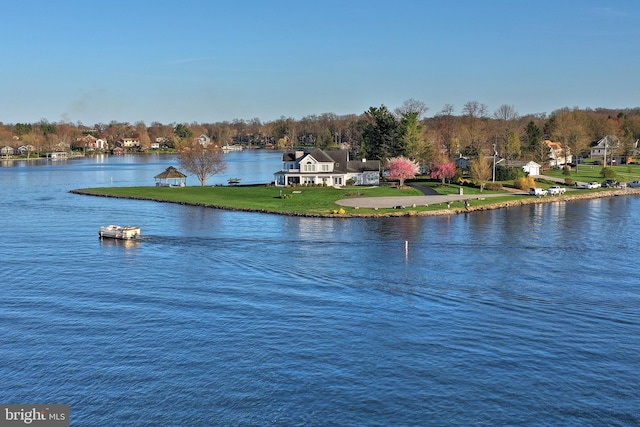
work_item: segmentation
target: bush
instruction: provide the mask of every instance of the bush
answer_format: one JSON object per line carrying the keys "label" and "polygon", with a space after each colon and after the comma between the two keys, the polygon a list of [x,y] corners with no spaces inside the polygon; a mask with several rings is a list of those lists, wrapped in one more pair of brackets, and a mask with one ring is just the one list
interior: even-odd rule
{"label": "bush", "polygon": [[571,174],[571,168],[568,166],[564,166],[562,172],[562,174],[566,176],[570,176]]}
{"label": "bush", "polygon": [[502,190],[502,184],[499,182],[488,182],[485,186],[486,189],[490,191],[498,191]]}
{"label": "bush", "polygon": [[565,178],[565,182],[564,180],[565,185],[569,186],[573,186],[575,185],[575,181],[571,178]]}
{"label": "bush", "polygon": [[514,180],[518,178],[526,176],[525,172],[521,168],[513,167],[509,167],[497,166],[496,169],[496,178],[495,176],[496,181],[501,181]]}
{"label": "bush", "polygon": [[604,167],[601,169],[600,176],[606,179],[615,179],[616,177],[616,173],[614,169],[610,167]]}
{"label": "bush", "polygon": [[525,176],[527,177],[520,177],[515,179],[514,182],[514,186],[519,189],[524,190],[528,190],[531,188],[535,188],[536,184],[534,178],[530,176]]}

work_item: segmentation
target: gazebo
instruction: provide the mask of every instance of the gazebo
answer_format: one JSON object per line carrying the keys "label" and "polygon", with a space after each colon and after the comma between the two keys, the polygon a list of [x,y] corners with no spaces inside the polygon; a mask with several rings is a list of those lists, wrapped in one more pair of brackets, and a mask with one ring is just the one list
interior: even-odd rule
{"label": "gazebo", "polygon": [[181,172],[174,167],[170,166],[163,172],[155,176],[154,178],[156,182],[155,185],[165,187],[175,187],[173,186],[186,187],[186,175]]}

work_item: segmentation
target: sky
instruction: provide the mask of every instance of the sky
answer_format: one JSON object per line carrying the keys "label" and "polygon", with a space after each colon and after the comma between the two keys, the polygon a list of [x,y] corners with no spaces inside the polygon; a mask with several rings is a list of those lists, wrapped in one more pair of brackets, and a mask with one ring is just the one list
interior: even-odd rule
{"label": "sky", "polygon": [[544,0],[453,0],[446,2],[431,0],[368,1],[352,0],[233,0],[132,1],[60,0],[22,0],[3,3],[0,21],[0,123],[68,122],[89,125],[112,122],[209,123],[257,118],[264,122],[284,117],[299,118],[326,113],[359,115],[373,106],[384,105],[393,110],[409,99],[421,101],[429,108],[426,117],[435,115],[449,103],[459,115],[465,103],[473,100],[486,105],[490,114],[506,103],[520,114],[549,114],[560,108],[631,108],[640,106],[640,1]]}

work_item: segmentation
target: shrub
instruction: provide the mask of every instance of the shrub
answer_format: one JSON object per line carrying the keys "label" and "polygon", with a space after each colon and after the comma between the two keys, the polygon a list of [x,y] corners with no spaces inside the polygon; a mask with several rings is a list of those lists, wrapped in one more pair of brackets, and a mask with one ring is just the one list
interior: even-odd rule
{"label": "shrub", "polygon": [[571,174],[571,168],[568,166],[564,166],[563,169],[562,174],[566,176],[570,176]]}
{"label": "shrub", "polygon": [[604,167],[601,169],[600,176],[606,179],[615,179],[616,177],[616,173],[614,169],[610,167]]}
{"label": "shrub", "polygon": [[530,176],[525,176],[527,177],[520,177],[515,179],[514,182],[514,186],[519,189],[524,190],[528,190],[531,188],[535,188],[536,184],[534,178]]}
{"label": "shrub", "polygon": [[496,180],[499,181],[515,180],[517,178],[526,176],[525,172],[520,168],[514,167],[510,167],[496,166]]}
{"label": "shrub", "polygon": [[490,191],[498,191],[502,190],[502,183],[498,182],[488,182],[485,186],[486,189]]}
{"label": "shrub", "polygon": [[564,182],[566,186],[571,186],[575,185],[575,181],[571,178],[565,178]]}

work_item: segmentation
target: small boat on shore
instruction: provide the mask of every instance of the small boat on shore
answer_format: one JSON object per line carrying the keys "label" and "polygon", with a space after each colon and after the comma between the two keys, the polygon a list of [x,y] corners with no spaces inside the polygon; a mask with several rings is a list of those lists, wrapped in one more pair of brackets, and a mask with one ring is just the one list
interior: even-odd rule
{"label": "small boat on shore", "polygon": [[140,227],[125,226],[113,225],[109,225],[100,227],[99,232],[99,238],[108,238],[126,240],[136,239],[140,237],[141,230]]}

